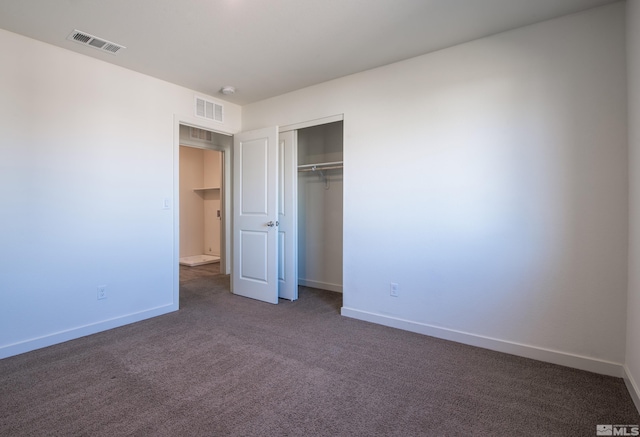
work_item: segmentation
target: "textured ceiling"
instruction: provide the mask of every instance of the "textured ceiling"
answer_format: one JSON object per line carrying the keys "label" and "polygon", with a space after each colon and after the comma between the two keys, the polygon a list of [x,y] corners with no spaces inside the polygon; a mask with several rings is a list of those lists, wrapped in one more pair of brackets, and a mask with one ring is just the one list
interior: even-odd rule
{"label": "textured ceiling", "polygon": [[[246,104],[329,80],[391,63],[503,31],[610,3],[615,0],[107,0],[0,0],[0,28],[87,55],[239,104]],[[128,47],[115,56],[66,40],[74,28]],[[229,98],[218,93],[223,85],[234,85],[238,92]]]}

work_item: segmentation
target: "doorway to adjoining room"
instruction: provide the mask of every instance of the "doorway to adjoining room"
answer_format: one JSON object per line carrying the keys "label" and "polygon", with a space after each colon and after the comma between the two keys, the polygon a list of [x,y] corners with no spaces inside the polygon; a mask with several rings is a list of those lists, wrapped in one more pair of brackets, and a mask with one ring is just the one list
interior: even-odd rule
{"label": "doorway to adjoining room", "polygon": [[179,198],[180,232],[179,265],[193,268],[214,263],[219,271],[221,261],[224,261],[226,240],[224,236],[224,163],[225,155],[223,150],[232,140],[231,136],[193,127],[180,125],[179,170]]}

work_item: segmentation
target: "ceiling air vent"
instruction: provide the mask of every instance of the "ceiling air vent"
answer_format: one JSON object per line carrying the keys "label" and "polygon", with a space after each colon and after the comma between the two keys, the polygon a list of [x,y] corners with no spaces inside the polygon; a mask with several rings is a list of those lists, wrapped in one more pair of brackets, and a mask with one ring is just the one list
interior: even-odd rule
{"label": "ceiling air vent", "polygon": [[200,117],[205,118],[219,122],[223,122],[223,105],[204,99],[200,97],[195,97],[195,112],[196,116]]}
{"label": "ceiling air vent", "polygon": [[74,30],[67,38],[68,40],[76,42],[80,44],[89,46],[97,49],[114,55],[120,51],[121,49],[125,49],[126,47],[106,40],[78,30]]}
{"label": "ceiling air vent", "polygon": [[190,135],[192,139],[196,139],[203,140],[208,142],[212,142],[212,132],[210,131],[205,130],[197,128],[191,127],[190,130]]}

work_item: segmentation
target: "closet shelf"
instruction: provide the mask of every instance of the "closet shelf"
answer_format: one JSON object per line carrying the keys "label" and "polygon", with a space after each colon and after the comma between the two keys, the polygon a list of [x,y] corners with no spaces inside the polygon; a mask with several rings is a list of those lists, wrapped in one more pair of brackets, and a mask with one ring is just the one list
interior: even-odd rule
{"label": "closet shelf", "polygon": [[202,188],[194,188],[193,191],[198,191],[215,190],[220,190],[220,187],[204,187]]}
{"label": "closet shelf", "polygon": [[298,171],[306,172],[307,171],[316,171],[325,170],[338,169],[343,168],[343,161],[337,161],[333,162],[329,162],[310,164],[298,165]]}

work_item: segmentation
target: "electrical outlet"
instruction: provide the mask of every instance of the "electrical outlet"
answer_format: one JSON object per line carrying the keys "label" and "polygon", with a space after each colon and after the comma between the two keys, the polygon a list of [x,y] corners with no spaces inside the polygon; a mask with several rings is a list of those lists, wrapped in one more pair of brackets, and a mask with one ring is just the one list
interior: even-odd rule
{"label": "electrical outlet", "polygon": [[390,286],[390,295],[394,297],[398,297],[399,295],[399,287],[398,283],[391,283]]}
{"label": "electrical outlet", "polygon": [[98,300],[105,299],[107,298],[106,289],[106,285],[101,285],[97,287],[97,298]]}

